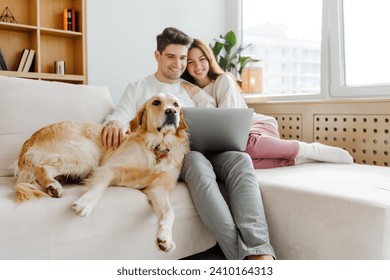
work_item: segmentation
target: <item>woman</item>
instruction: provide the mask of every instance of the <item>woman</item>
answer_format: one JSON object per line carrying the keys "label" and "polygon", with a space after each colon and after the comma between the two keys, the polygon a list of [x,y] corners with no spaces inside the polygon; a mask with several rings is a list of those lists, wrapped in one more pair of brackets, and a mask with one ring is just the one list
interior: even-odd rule
{"label": "woman", "polygon": [[[272,117],[259,114],[254,114],[253,120],[248,139],[246,151],[251,157],[254,167],[258,169],[287,166],[316,161],[338,163],[353,163],[353,159],[349,153],[341,148],[328,146],[318,143],[309,143],[293,140],[286,140],[280,139],[276,120]],[[181,78],[189,82],[182,85],[193,94],[202,89],[210,94],[216,101],[217,107],[230,107],[247,108],[247,105],[240,94],[241,90],[234,78],[230,73],[226,73],[221,69],[216,60],[210,47],[207,44],[195,38],[188,52],[187,67]]]}

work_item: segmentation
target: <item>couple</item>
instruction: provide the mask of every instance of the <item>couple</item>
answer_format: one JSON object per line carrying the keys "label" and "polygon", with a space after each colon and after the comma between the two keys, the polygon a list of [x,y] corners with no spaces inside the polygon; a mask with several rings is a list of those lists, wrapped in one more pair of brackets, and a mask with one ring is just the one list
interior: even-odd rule
{"label": "couple", "polygon": [[[275,259],[275,254],[270,242],[260,190],[251,157],[246,153],[231,151],[204,155],[192,150],[185,158],[180,178],[185,181],[189,189],[192,199],[201,218],[211,234],[215,237],[227,259]],[[197,40],[193,39],[178,29],[170,27],[157,36],[157,49],[154,54],[157,62],[157,72],[128,85],[115,111],[107,117],[104,123],[105,127],[102,136],[103,143],[108,147],[118,147],[123,141],[128,128],[128,122],[133,119],[138,109],[147,99],[160,92],[171,93],[180,99],[185,107],[247,107],[233,78],[222,72],[211,53],[208,46]],[[334,155],[344,151],[340,149],[318,145],[313,148],[311,144],[294,142],[299,144],[291,144],[294,151],[287,151],[296,157],[290,160],[290,165],[310,160],[324,160],[328,154],[323,148],[327,149]],[[252,126],[250,139],[248,141],[248,153],[256,148],[265,132],[273,127],[277,130],[277,125],[273,118],[255,114],[254,119],[256,124]],[[223,182],[228,194],[228,204],[224,199],[218,187],[217,180]],[[182,73],[188,80],[193,81],[194,85],[181,79]],[[270,121],[263,124],[258,121],[260,117]],[[282,142],[278,137],[273,137]],[[288,165],[283,163],[279,166]],[[274,164],[270,167],[279,165]],[[280,161],[286,161],[276,158]]]}

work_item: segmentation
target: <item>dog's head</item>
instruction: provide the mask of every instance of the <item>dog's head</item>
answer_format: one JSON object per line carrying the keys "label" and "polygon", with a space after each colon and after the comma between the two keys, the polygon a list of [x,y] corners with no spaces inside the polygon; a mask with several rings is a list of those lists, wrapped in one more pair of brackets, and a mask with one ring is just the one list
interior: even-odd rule
{"label": "dog's head", "polygon": [[130,127],[132,131],[140,127],[141,128],[147,131],[154,131],[161,132],[165,133],[170,131],[173,132],[179,129],[185,130],[187,126],[184,120],[183,115],[181,110],[182,106],[181,102],[174,96],[169,94],[163,93],[159,93],[151,98],[143,104],[137,113],[135,117],[130,123]]}

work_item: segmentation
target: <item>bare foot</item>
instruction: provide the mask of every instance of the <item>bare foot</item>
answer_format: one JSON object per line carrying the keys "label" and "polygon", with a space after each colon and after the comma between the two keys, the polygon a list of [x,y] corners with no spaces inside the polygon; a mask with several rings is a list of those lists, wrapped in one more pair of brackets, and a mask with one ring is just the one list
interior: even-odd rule
{"label": "bare foot", "polygon": [[248,260],[273,260],[275,259],[271,256],[273,255],[250,255],[252,256],[248,256]]}

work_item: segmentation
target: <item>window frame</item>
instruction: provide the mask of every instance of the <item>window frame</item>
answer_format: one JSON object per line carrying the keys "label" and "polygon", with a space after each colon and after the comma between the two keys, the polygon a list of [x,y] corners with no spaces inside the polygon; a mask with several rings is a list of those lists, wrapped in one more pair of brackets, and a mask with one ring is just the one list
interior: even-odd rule
{"label": "window frame", "polygon": [[[287,95],[269,96],[260,94],[250,97],[261,99],[261,101],[293,101],[316,100],[349,99],[358,99],[367,98],[371,99],[380,98],[390,98],[390,84],[381,85],[345,86],[343,50],[344,51],[342,16],[342,0],[322,0],[322,22],[321,55],[321,69],[320,94],[305,94]],[[229,0],[229,16],[230,28],[236,32],[239,43],[243,43],[243,34],[242,30],[243,24],[243,0]]]}

